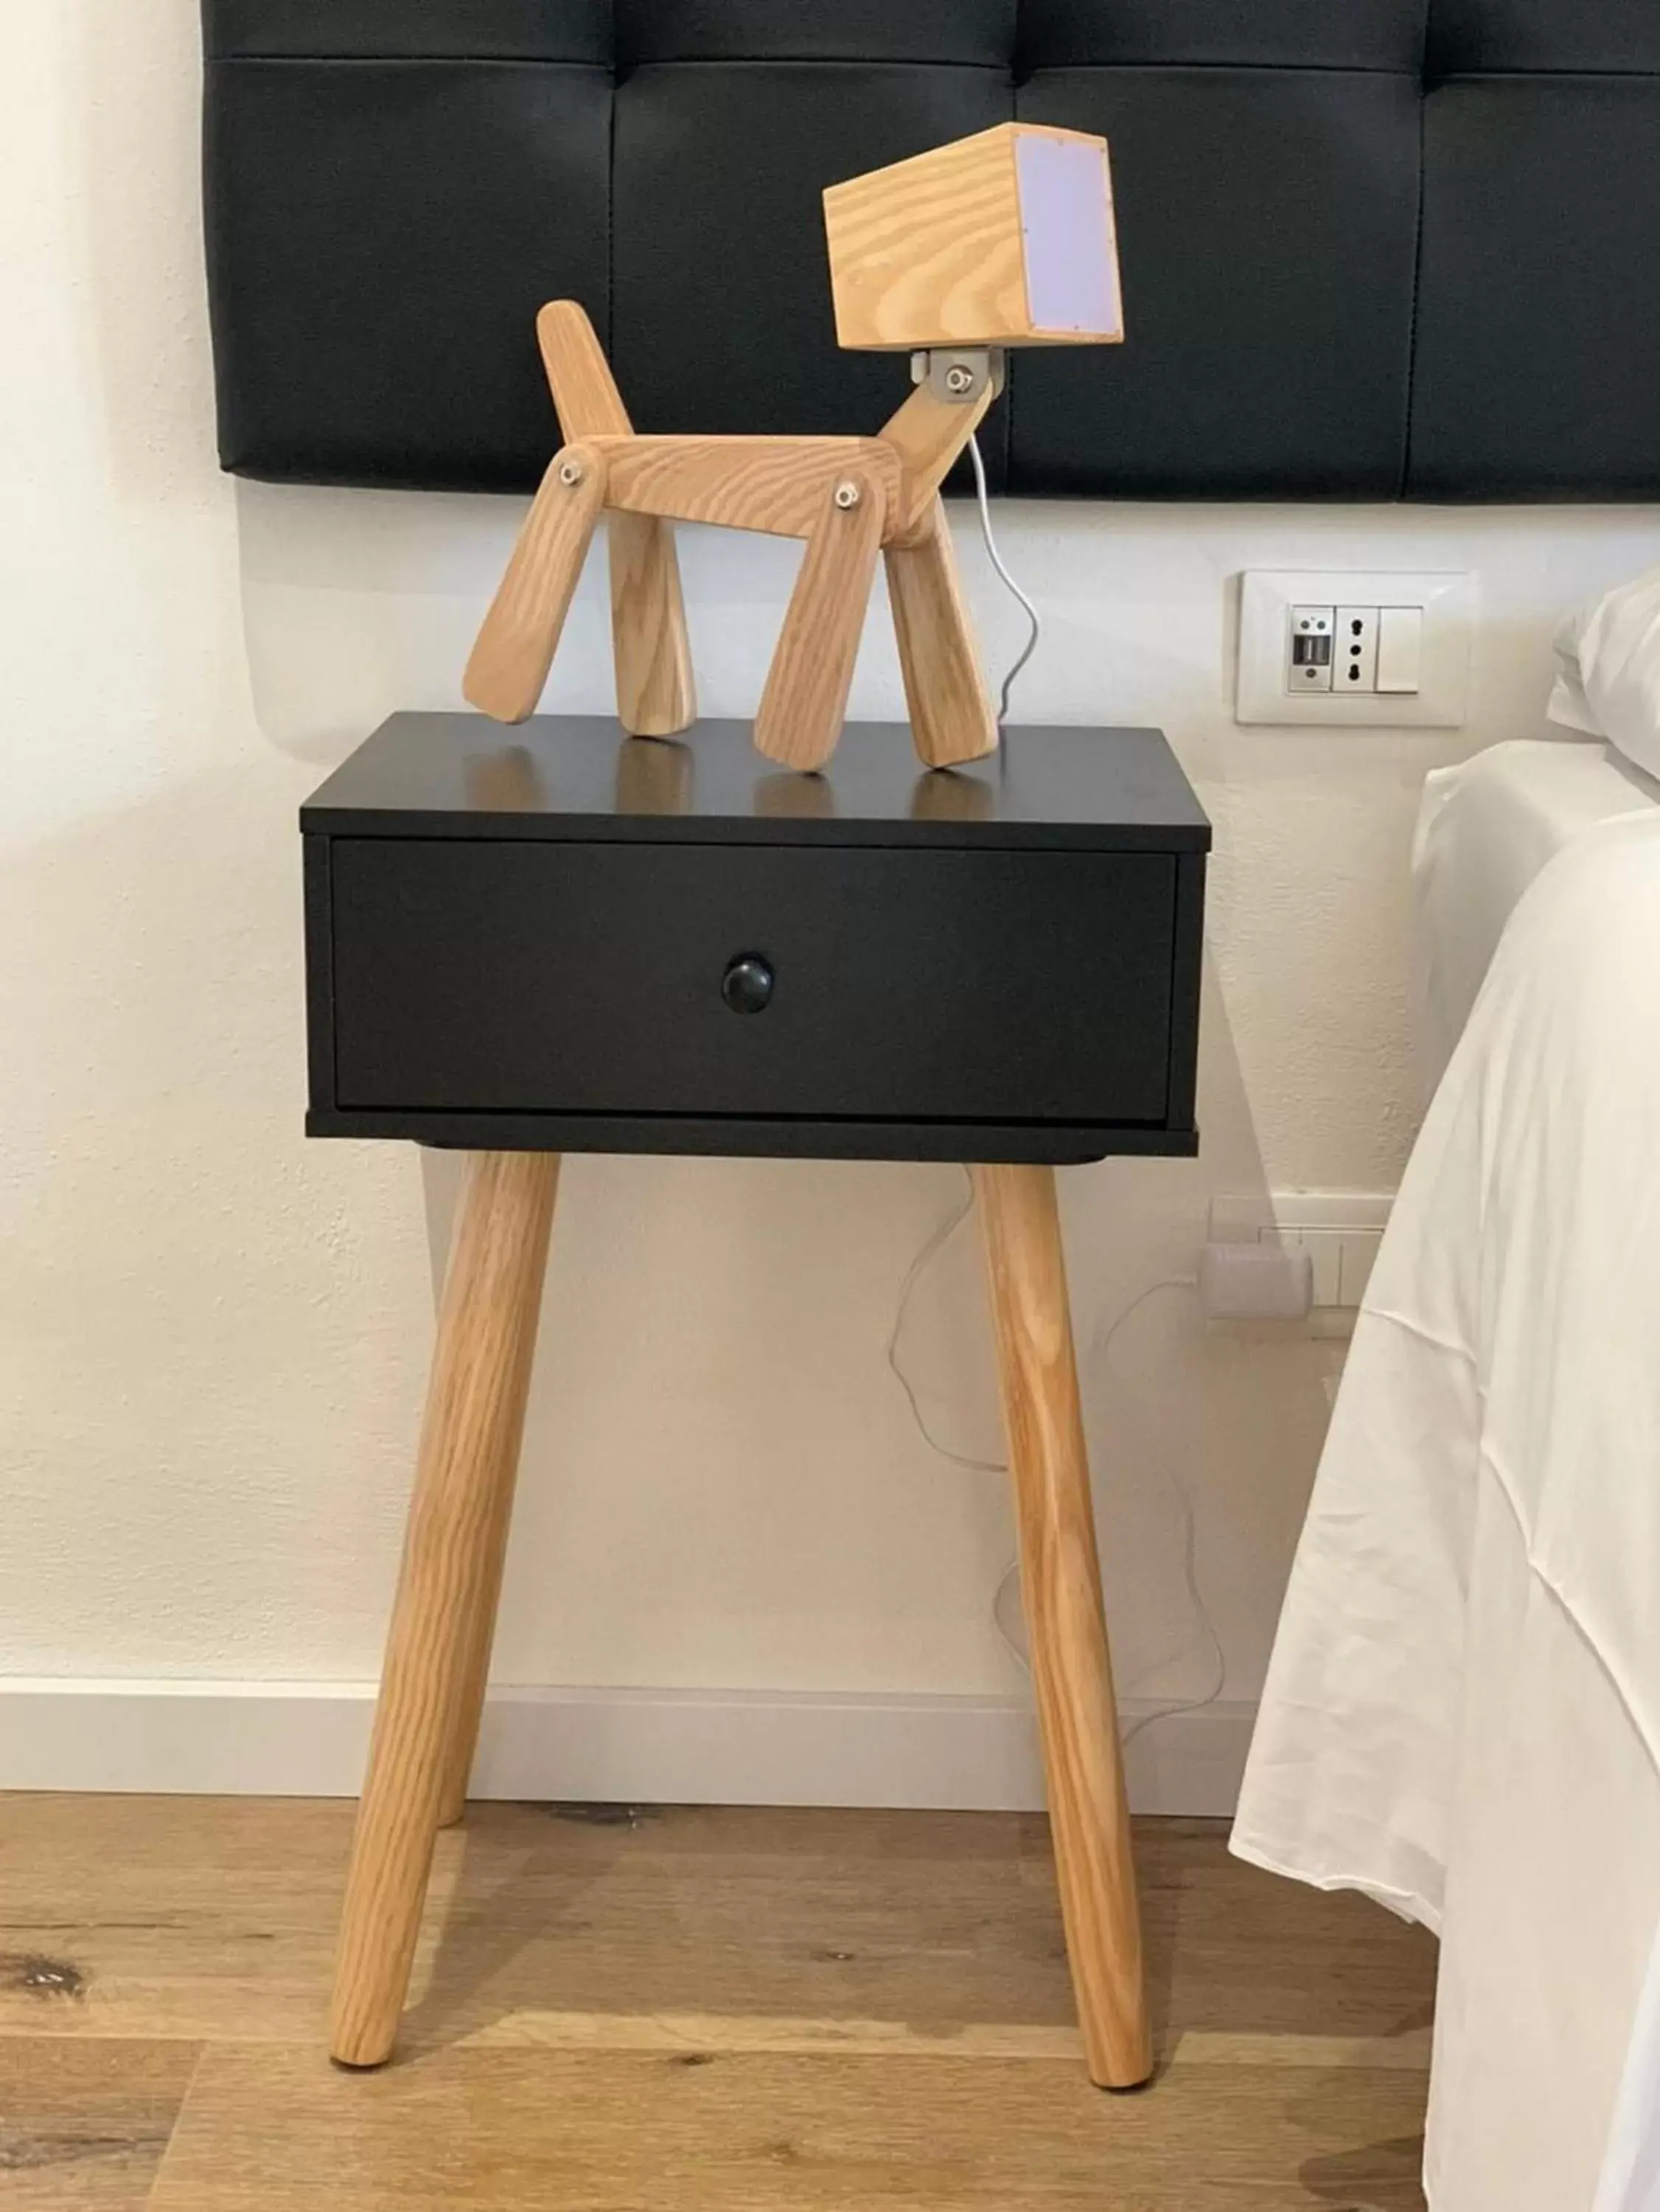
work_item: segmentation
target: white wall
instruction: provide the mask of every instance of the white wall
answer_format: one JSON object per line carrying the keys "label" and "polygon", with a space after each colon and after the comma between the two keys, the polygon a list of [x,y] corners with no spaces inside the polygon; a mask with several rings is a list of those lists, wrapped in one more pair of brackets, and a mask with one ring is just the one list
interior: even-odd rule
{"label": "white wall", "polygon": [[[442,1239],[449,1170],[401,1149],[304,1144],[296,804],[327,767],[392,708],[457,703],[456,677],[518,521],[515,502],[237,486],[215,471],[198,229],[195,0],[11,0],[0,131],[9,342],[0,356],[0,683],[7,788],[0,815],[0,1672],[30,1675],[359,1679],[376,1669],[431,1325],[430,1239]],[[1411,1137],[1405,854],[1423,771],[1494,738],[1540,731],[1551,629],[1567,604],[1660,554],[1655,513],[1010,507],[1001,516],[1007,556],[1046,611],[1046,641],[1020,690],[1021,716],[1166,726],[1216,823],[1199,1164],[1116,1163],[1067,1176],[1064,1195],[1121,1680],[1141,1696],[1180,1693],[1208,1674],[1182,1570],[1183,1491],[1197,1501],[1198,1567],[1241,1698],[1257,1687],[1325,1411],[1330,1346],[1203,1330],[1186,1291],[1159,1292],[1102,1348],[1104,1328],[1147,1285],[1192,1267],[1211,1190],[1390,1188]],[[1016,1679],[990,1613],[1011,1538],[1000,1480],[946,1464],[919,1442],[882,1356],[902,1271],[959,1188],[947,1168],[579,1159],[563,1191],[499,1668],[516,1682],[985,1692]],[[1240,730],[1228,716],[1231,580],[1246,565],[1471,566],[1484,595],[1470,726],[1455,734]],[[686,532],[682,551],[704,705],[714,714],[749,711],[791,574],[791,548]],[[960,1237],[923,1288],[906,1351],[937,1427],[971,1455],[998,1449],[972,1242]],[[603,605],[593,575],[576,606],[548,704],[608,706]],[[997,665],[1021,634],[959,512],[968,588]],[[900,711],[891,634],[876,610],[852,711]]]}

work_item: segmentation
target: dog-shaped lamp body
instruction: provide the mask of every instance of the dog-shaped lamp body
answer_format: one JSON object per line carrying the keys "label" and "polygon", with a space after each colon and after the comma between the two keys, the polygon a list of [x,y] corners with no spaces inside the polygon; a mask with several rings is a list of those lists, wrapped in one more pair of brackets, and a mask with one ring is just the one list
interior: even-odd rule
{"label": "dog-shaped lamp body", "polygon": [[878,553],[886,568],[913,738],[925,765],[947,768],[995,750],[997,728],[965,608],[938,489],[1000,388],[1002,349],[1013,345],[1116,343],[1123,335],[1111,190],[1105,141],[1045,126],[1007,124],[827,189],[823,198],[839,343],[850,349],[906,350],[923,356],[917,388],[875,436],[658,437],[635,434],[587,314],[575,301],[550,302],[537,319],[540,349],[566,441],[548,470],[470,658],[463,689],[470,702],[499,720],[518,722],[535,711],[599,515],[608,514],[618,715],[631,734],[666,737],[688,728],[697,711],[671,525],[682,520],[804,538],[807,546],[756,716],[754,739],[763,754],[797,770],[822,768],[838,741]]}

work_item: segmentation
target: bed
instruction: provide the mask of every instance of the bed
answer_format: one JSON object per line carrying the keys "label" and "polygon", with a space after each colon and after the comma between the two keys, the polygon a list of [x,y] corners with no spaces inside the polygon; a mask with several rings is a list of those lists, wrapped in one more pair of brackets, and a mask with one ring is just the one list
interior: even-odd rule
{"label": "bed", "polygon": [[1548,863],[1583,832],[1606,820],[1660,805],[1660,785],[1602,740],[1520,739],[1502,743],[1427,778],[1413,853],[1417,963],[1415,1029],[1427,1096],[1433,1095],[1471,1012],[1506,925],[1521,897]]}
{"label": "bed", "polygon": [[1597,742],[1506,744],[1429,780],[1415,855],[1427,1066],[1439,1079],[1360,1314],[1267,1683],[1233,1839],[1241,1856],[1324,1887],[1358,1887],[1443,1939],[1424,2178],[1432,2212],[1660,2212],[1660,786]]}

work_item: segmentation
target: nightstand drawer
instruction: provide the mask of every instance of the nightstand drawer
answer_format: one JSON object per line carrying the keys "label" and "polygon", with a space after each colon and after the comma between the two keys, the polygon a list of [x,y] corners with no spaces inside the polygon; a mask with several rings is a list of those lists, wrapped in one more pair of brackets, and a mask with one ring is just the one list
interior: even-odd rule
{"label": "nightstand drawer", "polygon": [[332,963],[333,1104],[339,1112],[845,1119],[851,1121],[1161,1125],[1169,1113],[1178,861],[1169,854],[341,836],[330,840],[328,901]]}

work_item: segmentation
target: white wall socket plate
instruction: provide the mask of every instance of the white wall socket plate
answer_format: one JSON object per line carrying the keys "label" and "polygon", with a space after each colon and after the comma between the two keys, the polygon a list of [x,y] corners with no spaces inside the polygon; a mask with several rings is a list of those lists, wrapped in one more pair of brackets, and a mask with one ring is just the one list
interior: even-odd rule
{"label": "white wall socket plate", "polygon": [[[1468,572],[1334,571],[1246,571],[1242,580],[1235,718],[1241,724],[1451,727],[1465,720],[1475,593],[1475,577]],[[1378,689],[1378,623],[1390,638],[1410,628],[1410,617],[1389,618],[1394,610],[1415,610],[1420,617],[1414,690]],[[1332,657],[1305,674],[1293,664],[1300,617],[1313,630],[1329,616]],[[1351,641],[1361,647],[1355,678],[1348,678]]]}
{"label": "white wall socket plate", "polygon": [[1347,1335],[1364,1294],[1394,1200],[1389,1194],[1293,1191],[1215,1195],[1210,1206],[1209,1236],[1211,1243],[1269,1245],[1306,1254],[1311,1266],[1312,1334],[1324,1337]]}

